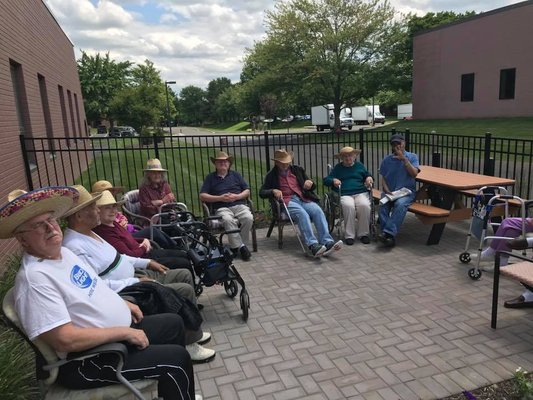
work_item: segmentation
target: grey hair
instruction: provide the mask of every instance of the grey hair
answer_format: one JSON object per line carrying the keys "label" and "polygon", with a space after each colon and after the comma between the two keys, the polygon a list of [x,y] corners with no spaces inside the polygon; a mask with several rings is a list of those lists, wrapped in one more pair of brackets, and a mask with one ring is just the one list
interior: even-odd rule
{"label": "grey hair", "polygon": [[[148,172],[152,172],[150,171],[145,171],[144,175],[140,183],[140,186],[146,186],[144,185],[150,186],[151,184],[151,182],[148,177]],[[162,180],[161,178],[162,183],[167,182],[168,182],[167,176],[167,172],[163,171],[161,171],[162,175]]]}

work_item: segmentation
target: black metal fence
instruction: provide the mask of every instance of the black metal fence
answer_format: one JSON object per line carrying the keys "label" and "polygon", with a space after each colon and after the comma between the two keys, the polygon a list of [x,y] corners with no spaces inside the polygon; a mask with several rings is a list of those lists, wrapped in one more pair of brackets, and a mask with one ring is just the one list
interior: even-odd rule
{"label": "black metal fence", "polygon": [[[197,214],[201,209],[198,194],[204,178],[214,168],[208,158],[221,149],[235,157],[233,168],[241,173],[251,186],[252,197],[257,209],[268,209],[267,204],[257,196],[264,176],[273,165],[272,157],[276,148],[285,148],[294,152],[294,162],[304,167],[311,178],[318,183],[318,191],[321,195],[324,191],[321,179],[328,174],[328,164],[333,165],[337,162],[335,155],[343,145],[362,149],[360,159],[376,178],[381,160],[390,151],[389,138],[394,131],[361,131],[352,132],[315,134],[309,133],[218,135],[198,135],[144,138],[92,138],[74,139],[59,138],[29,139],[21,136],[21,145],[25,156],[26,172],[29,188],[60,184],[81,184],[89,189],[95,181],[104,179],[130,190],[138,187],[148,158],[159,158],[168,170],[169,181],[178,199],[184,202]],[[453,169],[515,179],[514,194],[524,198],[533,198],[532,178],[533,140],[494,138],[489,134],[482,136],[463,136],[421,133],[405,131],[408,150],[417,153],[421,164],[440,166]]]}

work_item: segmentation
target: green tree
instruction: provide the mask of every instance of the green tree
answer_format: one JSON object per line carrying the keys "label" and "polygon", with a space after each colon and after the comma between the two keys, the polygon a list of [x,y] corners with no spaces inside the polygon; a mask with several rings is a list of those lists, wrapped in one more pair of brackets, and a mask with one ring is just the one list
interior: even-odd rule
{"label": "green tree", "polygon": [[78,70],[86,114],[88,121],[93,122],[103,118],[106,119],[110,117],[110,105],[113,98],[116,94],[128,85],[132,63],[128,61],[121,62],[117,62],[111,59],[108,52],[103,57],[99,53],[93,56],[89,55],[82,51],[82,56],[77,62]]}
{"label": "green tree", "polygon": [[179,94],[178,106],[182,124],[202,125],[207,118],[208,112],[208,103],[206,99],[206,93],[202,88],[191,85],[183,88]]}
{"label": "green tree", "polygon": [[224,122],[226,117],[226,113],[219,114],[217,111],[217,99],[224,91],[232,86],[230,79],[225,77],[220,77],[209,82],[207,87],[206,94],[206,99],[208,106],[208,118],[215,122]]}
{"label": "green tree", "polygon": [[158,126],[162,118],[165,114],[166,106],[166,96],[164,83],[160,76],[160,72],[156,69],[151,61],[145,59],[145,63],[135,66],[131,71],[131,84],[116,94],[112,102],[110,107],[112,115],[122,123],[126,123],[132,126],[142,134],[145,133],[146,128],[152,126]]}
{"label": "green tree", "polygon": [[242,77],[246,82],[255,81],[246,85],[254,88],[258,99],[257,91],[263,90],[263,95],[271,93],[284,98],[283,102],[289,105],[298,104],[298,97],[304,95],[313,100],[316,104],[325,103],[334,103],[336,126],[339,127],[339,115],[341,106],[352,102],[365,94],[368,87],[363,84],[362,75],[366,66],[376,60],[380,60],[390,46],[391,31],[395,32],[394,11],[387,1],[373,0],[368,1],[354,0],[290,0],[277,3],[274,11],[267,12],[266,16],[267,36],[265,40],[256,44],[246,55]]}

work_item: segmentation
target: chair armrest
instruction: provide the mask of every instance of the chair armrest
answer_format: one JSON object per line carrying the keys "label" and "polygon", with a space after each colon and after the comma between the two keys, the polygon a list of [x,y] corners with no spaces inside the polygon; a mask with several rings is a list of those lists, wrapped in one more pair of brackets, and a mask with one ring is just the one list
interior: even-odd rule
{"label": "chair armrest", "polygon": [[528,261],[533,263],[533,261],[532,259],[522,255],[506,251],[501,251],[501,252],[496,252],[496,258],[498,255],[498,253],[501,255],[506,255],[510,257],[514,257],[524,261]]}
{"label": "chair armrest", "polygon": [[72,361],[82,360],[93,357],[100,354],[109,353],[113,353],[118,355],[120,361],[122,362],[126,359],[128,352],[127,347],[123,344],[118,342],[114,342],[101,345],[81,352],[77,352],[69,353],[66,359],[59,360],[56,362],[42,366],[42,369],[48,371],[66,364]]}

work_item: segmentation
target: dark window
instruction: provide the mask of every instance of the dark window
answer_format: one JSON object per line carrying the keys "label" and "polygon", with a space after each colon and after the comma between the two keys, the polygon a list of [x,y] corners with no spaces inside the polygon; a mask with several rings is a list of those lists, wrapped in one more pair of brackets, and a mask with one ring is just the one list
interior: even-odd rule
{"label": "dark window", "polygon": [[502,69],[500,72],[500,82],[499,99],[514,99],[515,95],[515,88],[516,68],[512,68],[510,69]]}
{"label": "dark window", "polygon": [[37,163],[32,138],[33,138],[31,125],[29,115],[28,103],[26,94],[23,70],[21,64],[20,64],[10,59],[10,70],[13,88],[13,92],[19,127],[19,133],[29,140],[25,140],[26,152],[31,169],[36,168]]}
{"label": "dark window", "polygon": [[45,77],[39,74],[38,73],[38,78],[39,86],[41,101],[45,123],[46,135],[48,139],[49,149],[52,154],[54,154],[55,150],[53,138],[53,130],[51,117],[48,99]]}
{"label": "dark window", "polygon": [[474,91],[475,73],[470,73],[468,74],[463,74],[461,77],[461,102],[472,102],[474,99]]}
{"label": "dark window", "polygon": [[62,117],[64,132],[64,134],[67,139],[67,145],[70,145],[69,139],[70,137],[70,132],[68,124],[67,112],[65,103],[65,99],[63,87],[60,85],[58,85],[58,88],[60,103]]}
{"label": "dark window", "polygon": [[75,137],[79,136],[76,131],[75,117],[74,114],[73,104],[71,91],[67,89],[67,97],[69,110],[70,118],[71,125],[74,136]]}

